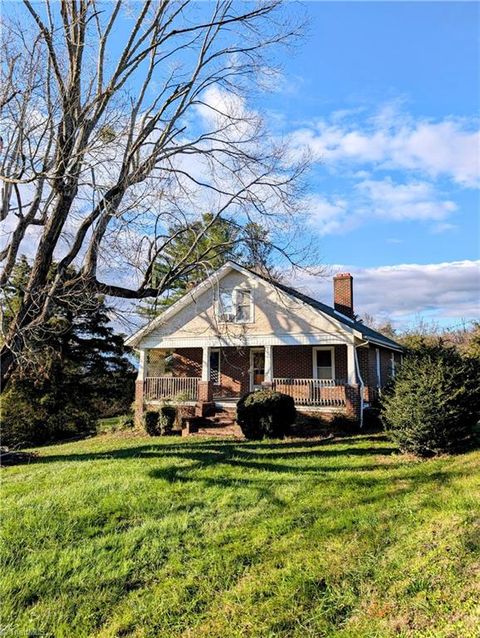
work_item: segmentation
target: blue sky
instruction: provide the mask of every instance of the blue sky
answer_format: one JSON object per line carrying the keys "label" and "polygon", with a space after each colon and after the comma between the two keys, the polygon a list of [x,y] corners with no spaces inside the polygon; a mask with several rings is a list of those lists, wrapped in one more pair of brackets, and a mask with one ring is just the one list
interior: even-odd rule
{"label": "blue sky", "polygon": [[[274,90],[251,97],[245,107],[263,115],[273,134],[284,136],[299,154],[308,149],[312,158],[308,197],[305,202],[306,236],[313,236],[324,266],[331,266],[329,273],[348,269],[354,274],[356,309],[359,314],[368,313],[380,319],[392,319],[399,327],[422,317],[450,325],[479,316],[480,260],[479,192],[480,172],[480,44],[480,6],[473,2],[338,2],[287,3],[287,11],[306,11],[309,18],[308,34],[293,52],[281,55],[282,75],[275,79]],[[324,301],[331,301],[331,280],[300,275],[292,283]],[[211,3],[192,4],[194,12],[210,11]],[[9,8],[20,14],[26,10],[17,3],[10,3]],[[123,20],[116,27],[121,30],[129,25]]]}
{"label": "blue sky", "polygon": [[[445,297],[444,285],[446,264],[457,270],[456,288],[461,287],[462,273],[471,278],[462,297],[443,305],[430,298],[397,315],[404,320],[422,314],[446,323],[478,313],[478,270],[466,263],[464,272],[458,262],[479,259],[479,197],[478,193],[479,131],[479,4],[471,2],[310,2],[305,5],[310,18],[310,34],[295,55],[288,58],[279,90],[263,98],[262,107],[270,112],[270,120],[300,148],[309,147],[314,161],[310,178],[312,232],[318,233],[323,261],[327,264],[341,264],[359,272],[403,264],[424,265],[406,285],[413,286],[416,278],[436,272],[437,299]],[[383,315],[395,315],[395,308],[385,308]]]}

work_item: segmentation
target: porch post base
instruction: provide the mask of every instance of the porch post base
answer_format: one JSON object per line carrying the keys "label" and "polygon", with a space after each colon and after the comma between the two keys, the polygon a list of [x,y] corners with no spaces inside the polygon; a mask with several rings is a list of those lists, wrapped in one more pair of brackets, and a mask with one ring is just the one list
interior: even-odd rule
{"label": "porch post base", "polygon": [[195,406],[195,417],[202,417],[213,416],[215,413],[215,403],[212,401],[206,402],[208,401],[198,401]]}
{"label": "porch post base", "polygon": [[263,381],[261,385],[262,387],[262,389],[269,390],[271,390],[273,385],[271,381]]}
{"label": "porch post base", "polygon": [[206,417],[215,414],[215,404],[213,400],[213,386],[211,381],[202,380],[198,382],[198,399],[195,408],[195,416]]}
{"label": "porch post base", "polygon": [[353,418],[359,419],[360,415],[360,389],[358,385],[345,385],[346,405],[346,413]]}
{"label": "porch post base", "polygon": [[135,384],[135,423],[136,427],[141,427],[142,423],[144,408],[143,398],[144,382],[141,380],[137,380]]}
{"label": "porch post base", "polygon": [[198,382],[198,396],[197,400],[199,403],[204,402],[213,402],[213,386],[211,381],[202,381],[204,380]]}

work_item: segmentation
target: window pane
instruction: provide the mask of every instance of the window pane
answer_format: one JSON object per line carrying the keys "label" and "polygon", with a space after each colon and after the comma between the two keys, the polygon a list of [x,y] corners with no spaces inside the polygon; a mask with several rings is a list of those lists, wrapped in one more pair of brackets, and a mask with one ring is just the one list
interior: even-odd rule
{"label": "window pane", "polygon": [[245,305],[250,303],[250,291],[242,290],[237,290],[237,305]]}
{"label": "window pane", "polygon": [[332,379],[332,368],[330,367],[317,367],[317,377],[320,379]]}
{"label": "window pane", "polygon": [[333,379],[333,371],[332,352],[329,348],[325,350],[316,350],[316,360],[317,378],[322,379]]}
{"label": "window pane", "polygon": [[317,350],[317,366],[320,367],[331,367],[332,363],[331,356],[333,351],[329,350]]}
{"label": "window pane", "polygon": [[236,293],[235,301],[236,311],[235,315],[236,317],[236,321],[245,322],[251,321],[251,291],[247,290],[238,290],[237,288]]}
{"label": "window pane", "polygon": [[225,291],[220,293],[220,302],[221,308],[223,313],[231,313],[233,309],[232,297],[232,293],[229,291]]}
{"label": "window pane", "polygon": [[233,308],[232,291],[224,291],[219,292],[218,307],[218,317],[220,321],[231,321],[234,313]]}
{"label": "window pane", "polygon": [[250,317],[251,313],[250,310],[250,305],[246,306],[237,306],[236,315],[236,320],[239,321],[250,321]]}

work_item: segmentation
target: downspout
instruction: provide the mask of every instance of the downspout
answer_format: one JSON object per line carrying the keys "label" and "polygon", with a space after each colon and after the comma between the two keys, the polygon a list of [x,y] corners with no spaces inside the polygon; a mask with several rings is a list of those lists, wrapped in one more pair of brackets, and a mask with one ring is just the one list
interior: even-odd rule
{"label": "downspout", "polygon": [[359,362],[358,357],[357,348],[369,344],[368,340],[354,346],[355,365],[360,388],[360,425],[361,430],[363,427],[363,421],[364,399],[364,388],[365,388],[362,376],[361,377]]}

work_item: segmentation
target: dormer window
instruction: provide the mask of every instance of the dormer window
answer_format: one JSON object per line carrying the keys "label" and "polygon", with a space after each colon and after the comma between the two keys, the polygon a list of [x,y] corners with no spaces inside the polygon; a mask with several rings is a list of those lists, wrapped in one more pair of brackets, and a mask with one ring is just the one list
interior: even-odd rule
{"label": "dormer window", "polygon": [[248,289],[238,288],[231,290],[223,290],[219,292],[217,306],[217,312],[218,320],[222,322],[243,323],[251,323],[253,320],[253,304],[252,291]]}

